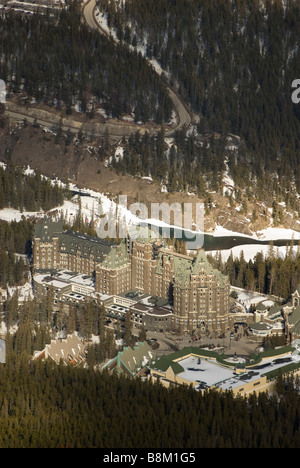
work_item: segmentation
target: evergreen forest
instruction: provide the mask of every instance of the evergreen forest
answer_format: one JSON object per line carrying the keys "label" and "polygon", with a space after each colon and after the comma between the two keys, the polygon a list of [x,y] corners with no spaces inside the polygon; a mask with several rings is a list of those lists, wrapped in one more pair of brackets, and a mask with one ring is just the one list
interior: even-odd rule
{"label": "evergreen forest", "polygon": [[37,11],[31,15],[7,13],[0,16],[0,52],[2,59],[0,65],[0,74],[11,94],[26,92],[29,103],[33,98],[36,102],[60,109],[64,108],[69,115],[75,110],[94,116],[96,105],[101,107],[109,117],[119,118],[125,114],[134,115],[135,120],[146,122],[150,120],[160,123],[166,122],[171,118],[173,106],[165,85],[140,54],[131,51],[123,44],[115,45],[111,40],[95,31],[90,30],[82,20],[80,2],[72,1],[67,4],[67,8],[56,13],[47,11],[43,13]]}
{"label": "evergreen forest", "polygon": [[59,185],[57,181],[53,182],[49,179],[42,176],[40,172],[36,171],[27,173],[22,166],[16,166],[9,160],[5,166],[0,166],[0,209],[7,207],[13,208],[17,210],[30,212],[47,211],[55,207],[63,204],[64,200],[70,196],[70,192]]}
{"label": "evergreen forest", "polygon": [[212,390],[200,393],[189,387],[178,386],[167,389],[158,383],[97,372],[91,369],[75,368],[50,361],[28,361],[25,354],[11,355],[6,364],[0,366],[0,448],[121,448],[136,449],[143,448],[195,450],[199,448],[298,448],[300,443],[299,417],[300,407],[299,384],[290,378],[285,381],[279,376],[277,383],[277,390],[271,397],[264,393],[247,397],[234,397],[231,392],[220,393]]}
{"label": "evergreen forest", "polygon": [[[114,0],[101,0],[98,4],[100,11],[105,14],[109,25],[121,40],[134,47],[144,47],[146,56],[157,60],[172,84],[199,119],[195,134],[187,133],[176,140],[170,154],[164,155],[156,152],[157,167],[150,148],[150,163],[144,163],[145,155],[129,147],[129,157],[120,164],[120,168],[135,174],[146,172],[157,180],[163,178],[170,190],[189,190],[198,193],[216,186],[225,162],[229,163],[230,174],[241,189],[255,187],[261,200],[271,195],[280,199],[290,196],[294,189],[299,193],[300,185],[300,106],[292,102],[292,82],[300,76],[300,6],[298,0],[263,0],[173,0],[169,2],[162,0],[129,0],[125,2]],[[214,133],[219,136],[237,135],[243,143],[227,162],[228,155],[215,146],[211,147],[204,140]]]}
{"label": "evergreen forest", "polygon": [[257,252],[253,259],[246,261],[244,257],[244,252],[241,251],[240,256],[234,258],[232,252],[226,261],[222,261],[220,252],[213,256],[208,253],[208,257],[211,263],[223,273],[228,276],[229,281],[231,285],[252,291],[256,291],[263,294],[267,294],[276,296],[287,302],[300,283],[300,253],[298,249],[295,257],[293,253],[293,240],[286,248],[286,254],[283,258],[279,255],[271,240],[266,255],[261,252]]}
{"label": "evergreen forest", "polygon": [[[291,82],[300,76],[300,0],[100,0],[98,6],[118,39],[118,44],[87,27],[81,16],[78,0],[67,2],[67,8],[55,13],[18,14],[12,11],[0,14],[0,76],[7,83],[10,96],[22,94],[27,100],[71,114],[78,111],[94,118],[100,108],[109,117],[119,119],[130,114],[136,122],[154,122],[162,126],[157,136],[137,133],[122,141],[123,157],[112,157],[111,165],[117,173],[151,177],[172,192],[194,192],[205,201],[206,215],[212,208],[211,192],[222,192],[222,175],[228,171],[235,185],[234,202],[260,199],[273,209],[273,223],[282,222],[278,201],[284,201],[289,208],[298,211],[300,184],[300,105],[293,104]],[[53,311],[54,291],[20,302],[17,291],[9,295],[9,286],[20,286],[31,279],[30,260],[34,220],[24,216],[21,221],[0,221],[0,286],[8,292],[0,307],[1,320],[9,331],[6,335],[6,364],[0,364],[0,448],[155,448],[159,449],[242,448],[300,448],[300,385],[298,379],[278,375],[275,393],[251,394],[248,398],[210,390],[202,393],[186,386],[171,386],[168,390],[157,382],[96,371],[98,364],[116,355],[119,349],[114,338],[123,338],[127,347],[134,342],[129,315],[115,334],[109,327],[104,308],[94,300],[80,305],[71,304],[67,312],[61,302]],[[210,262],[228,277],[231,285],[276,296],[286,302],[300,283],[300,251],[293,257],[293,241],[286,249],[286,258],[280,258],[271,242],[267,254],[258,253],[248,263],[243,255],[223,261],[220,253],[209,257]],[[0,166],[0,209],[6,207],[28,212],[47,211],[62,204],[71,193],[39,174],[14,165],[7,154],[7,164]],[[34,353],[43,349],[53,336],[69,334],[75,331],[89,343],[86,367],[71,367],[49,361],[32,360]],[[170,122],[174,109],[166,87],[167,79],[198,118],[194,127],[176,132],[173,139],[167,141],[163,125]],[[63,218],[64,228],[95,234],[94,225],[84,223],[80,210],[71,227]],[[165,72],[161,79],[147,62],[147,58],[156,60]],[[106,159],[111,148],[100,148],[97,158]],[[185,253],[185,245],[176,245],[176,249]],[[279,345],[276,336],[268,345]],[[140,339],[146,338],[142,329]]]}
{"label": "evergreen forest", "polygon": [[[56,182],[54,182],[44,177],[37,171],[27,173],[25,169],[21,166],[15,166],[9,159],[6,165],[0,165],[0,209],[9,208],[19,210],[22,214],[24,211],[31,212],[47,211],[64,203],[64,200],[70,197],[70,191],[62,187]],[[21,221],[13,220],[9,222],[0,219],[0,287],[5,288],[8,286],[18,286],[30,279],[30,270],[28,260],[31,254],[31,242],[33,234],[34,219],[29,219],[24,216]]]}
{"label": "evergreen forest", "polygon": [[[107,322],[105,308],[92,300],[80,304],[69,303],[67,310],[62,302],[58,304],[55,311],[54,306],[54,289],[50,288],[46,293],[19,301],[19,295],[18,290],[6,298],[1,305],[0,313],[8,333],[6,335],[6,350],[8,355],[15,353],[20,354],[25,353],[29,356],[33,356],[36,351],[42,351],[49,342],[57,336],[65,336],[77,332],[82,339],[89,343],[88,365],[92,367],[97,364],[105,362],[107,359],[115,357],[120,348],[116,345],[115,338],[119,339],[125,335],[125,345],[130,345],[137,340],[132,338],[132,326],[130,320],[125,321],[124,333],[121,329],[114,331],[106,326]],[[99,340],[92,344],[92,337]]]}

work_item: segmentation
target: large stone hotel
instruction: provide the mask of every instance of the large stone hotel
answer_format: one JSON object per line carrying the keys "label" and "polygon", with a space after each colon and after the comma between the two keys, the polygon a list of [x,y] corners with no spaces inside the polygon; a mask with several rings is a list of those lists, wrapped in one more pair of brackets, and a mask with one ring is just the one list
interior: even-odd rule
{"label": "large stone hotel", "polygon": [[158,300],[164,299],[170,309],[170,329],[181,334],[203,333],[207,331],[220,334],[229,329],[229,283],[227,278],[210,265],[203,250],[199,250],[193,255],[183,255],[166,246],[161,239],[147,239],[139,238],[116,243],[82,234],[63,230],[62,224],[45,218],[42,222],[36,224],[33,241],[33,267],[35,273],[44,272],[53,272],[61,270],[80,273],[94,278],[95,291],[105,296],[114,296],[128,293],[140,295],[147,295]]}

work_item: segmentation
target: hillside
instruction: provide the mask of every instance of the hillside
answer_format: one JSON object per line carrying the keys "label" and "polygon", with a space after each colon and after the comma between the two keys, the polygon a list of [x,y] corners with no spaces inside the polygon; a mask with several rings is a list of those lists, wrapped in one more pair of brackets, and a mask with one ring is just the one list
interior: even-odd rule
{"label": "hillside", "polygon": [[129,50],[126,45],[116,44],[105,37],[90,29],[82,19],[80,1],[67,2],[67,8],[50,14],[37,11],[28,15],[9,11],[0,17],[0,51],[2,59],[0,65],[0,74],[6,85],[9,96],[22,92],[27,93],[27,103],[36,102],[58,109],[65,109],[67,116],[76,110],[91,117],[98,114],[119,119],[122,115],[129,115],[135,121],[153,121],[159,124],[171,121],[173,106],[165,85],[150,66],[142,55]]}
{"label": "hillside", "polygon": [[[127,194],[129,202],[138,200],[148,204],[155,201],[168,202],[204,201],[206,210],[205,229],[208,233],[219,225],[231,231],[249,234],[270,226],[299,229],[300,109],[291,99],[291,83],[296,76],[300,75],[298,37],[300,18],[298,3],[292,0],[283,7],[281,1],[250,2],[194,0],[174,0],[170,9],[164,1],[146,2],[104,0],[95,11],[100,25],[116,39],[111,40],[95,30],[87,30],[80,21],[76,4],[52,18],[37,13],[29,17],[11,13],[2,18],[1,29],[8,42],[2,42],[4,58],[2,73],[6,77],[10,93],[9,108],[17,103],[21,112],[37,109],[40,115],[51,115],[54,125],[48,129],[27,123],[14,124],[2,119],[0,160],[9,160],[41,170],[43,174],[74,182],[112,195]],[[190,124],[170,135],[171,108],[166,83],[177,90],[178,96],[194,111]],[[109,123],[112,116],[123,130],[119,140],[110,138],[109,131],[97,132],[103,122]],[[61,79],[57,83],[47,81],[45,70],[62,60]],[[54,26],[56,41],[63,35],[65,46],[72,45],[69,58],[61,45],[49,49],[46,38],[53,33]],[[77,135],[63,128],[61,124],[65,117],[76,119]],[[140,114],[139,105],[145,111],[149,105],[152,110],[167,109],[164,116]],[[94,81],[99,59],[105,66],[104,81]],[[42,50],[35,56],[34,65],[40,71],[36,76],[28,65],[37,47]],[[10,26],[18,24],[18,39],[9,36]],[[42,27],[45,35],[41,45],[36,39]],[[128,72],[133,74],[127,87],[123,74]],[[122,58],[123,67],[116,67],[113,58]],[[110,106],[122,101],[119,113]],[[152,103],[139,100],[140,93],[150,99]],[[90,130],[82,134],[80,121]],[[17,61],[18,54],[24,54],[21,61]],[[85,54],[79,52],[83,42]],[[165,122],[159,131],[158,122]],[[70,72],[73,80],[67,80]]]}
{"label": "hillside", "polygon": [[298,414],[300,410],[299,395],[288,380],[285,391],[282,379],[277,384],[277,394],[272,397],[264,394],[235,398],[232,393],[206,392],[202,394],[184,386],[178,386],[166,389],[162,385],[105,373],[96,372],[92,369],[74,368],[57,364],[50,361],[29,363],[26,355],[21,356],[14,354],[5,367],[0,367],[0,395],[1,401],[0,448],[97,448],[98,460],[104,460],[104,455],[126,453],[131,449],[135,457],[147,458],[147,449],[152,449],[149,455],[162,456],[171,454],[181,456],[183,463],[190,459],[200,461],[202,456],[201,448],[298,448],[299,444]]}
{"label": "hillside", "polygon": [[[173,0],[171,9],[165,1],[128,0],[124,2],[113,0],[102,0],[97,7],[113,34],[138,50],[142,50],[148,59],[155,59],[166,75],[195,114],[194,138],[210,135],[214,132],[226,139],[231,134],[238,136],[244,144],[242,151],[237,151],[231,160],[230,175],[242,190],[253,188],[258,198],[265,201],[267,192],[279,202],[289,203],[292,195],[299,192],[300,158],[300,107],[292,102],[292,83],[300,74],[299,40],[300,24],[299,2],[292,0],[288,2],[273,1],[195,0]],[[195,173],[203,172],[200,155],[190,152],[182,155],[182,148],[176,148],[173,166],[164,164],[164,177],[167,182],[172,183],[172,170],[189,186],[194,185],[201,188],[201,182],[194,179]],[[213,178],[219,178],[227,155],[223,151],[213,169]]]}
{"label": "hillside", "polygon": [[[83,188],[87,188],[107,194],[111,199],[120,194],[127,194],[128,204],[138,200],[148,205],[153,202],[200,202],[204,201],[206,205],[205,232],[213,231],[216,226],[222,226],[231,231],[249,234],[270,226],[275,226],[289,228],[299,231],[298,215],[291,207],[287,208],[282,204],[276,206],[281,214],[274,218],[274,206],[272,209],[272,198],[269,205],[265,202],[255,198],[253,193],[250,202],[224,169],[221,185],[222,189],[217,191],[212,189],[203,196],[186,192],[168,191],[162,181],[147,177],[143,174],[137,177],[119,168],[115,161],[119,158],[121,162],[120,154],[124,154],[124,148],[129,143],[107,143],[107,146],[98,140],[84,137],[80,140],[75,136],[64,132],[58,133],[37,125],[11,123],[6,117],[2,116],[0,134],[0,161],[6,163],[10,160],[17,165],[29,167],[51,178],[57,177],[65,182],[72,182]],[[170,139],[164,142],[164,151],[169,152]],[[237,190],[241,198],[236,199],[235,194]]]}

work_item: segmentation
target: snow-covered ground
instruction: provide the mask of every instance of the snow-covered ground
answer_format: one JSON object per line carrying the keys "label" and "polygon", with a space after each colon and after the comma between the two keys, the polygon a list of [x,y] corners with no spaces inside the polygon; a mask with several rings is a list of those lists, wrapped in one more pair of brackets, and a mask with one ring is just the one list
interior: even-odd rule
{"label": "snow-covered ground", "polygon": [[221,237],[232,236],[245,237],[250,239],[261,240],[268,240],[266,241],[285,239],[289,240],[293,239],[298,240],[300,239],[300,232],[290,229],[278,228],[274,228],[270,227],[256,232],[256,233],[251,236],[237,232],[230,231],[223,227],[219,225],[217,225],[212,235],[215,237]]}
{"label": "snow-covered ground", "polygon": [[[80,192],[81,210],[84,221],[88,223],[93,219],[98,227],[106,215],[106,219],[116,219],[124,226],[125,230],[129,230],[141,221],[133,209],[131,212],[123,202],[121,205],[110,199],[104,194],[87,189],[80,189],[75,185],[71,185],[70,189]],[[289,229],[268,228],[250,237],[237,232],[228,231],[220,226],[217,226],[213,234],[214,237],[220,237],[233,236],[251,238],[258,240],[269,240],[286,239],[288,244],[291,239],[300,240],[300,233]],[[224,262],[232,252],[234,257],[239,257],[242,250],[243,251],[245,260],[253,259],[257,252],[262,252],[265,256],[268,249],[268,245],[251,244],[245,244],[234,247],[231,249],[221,251],[222,259]],[[77,194],[70,200],[66,200],[63,205],[57,207],[51,210],[58,220],[62,214],[65,220],[70,222],[75,218],[79,211],[79,198]],[[31,217],[42,218],[47,214],[41,211],[35,212],[21,212],[18,210],[10,208],[5,208],[0,211],[0,219],[4,220],[9,222],[13,220],[20,221],[24,215],[25,218]],[[148,223],[152,226],[158,226],[171,227],[166,223],[146,216],[143,221]],[[278,247],[274,249],[278,255],[284,257],[286,253],[286,247]],[[295,254],[297,251],[297,247],[293,248]],[[217,251],[212,251],[213,256]]]}
{"label": "snow-covered ground", "polygon": [[277,228],[273,228],[269,227],[256,233],[257,239],[262,240],[267,240],[288,239],[292,239],[299,240],[300,238],[300,232],[291,229]]}
{"label": "snow-covered ground", "polygon": [[13,221],[17,221],[17,222],[21,221],[23,216],[26,218],[34,217],[35,218],[40,218],[44,217],[45,213],[43,212],[21,212],[18,210],[11,208],[5,208],[1,210],[0,211],[0,219],[9,222]]}
{"label": "snow-covered ground", "polygon": [[248,291],[244,289],[232,286],[231,287],[231,291],[235,291],[237,294],[237,299],[240,304],[245,307],[246,311],[249,311],[251,305],[256,305],[261,302],[263,302],[266,306],[267,307],[274,305],[274,302],[268,298],[268,296],[256,292]]}
{"label": "snow-covered ground", "polygon": [[[236,258],[240,257],[242,251],[244,255],[244,259],[248,262],[249,260],[253,260],[255,256],[258,252],[262,253],[265,258],[267,254],[269,246],[268,245],[248,244],[244,244],[246,245],[241,245],[228,249],[221,250],[220,253],[223,261],[226,261],[232,252],[233,257]],[[274,250],[275,254],[280,258],[285,258],[286,254],[286,246],[281,246],[279,247],[275,247]],[[298,248],[297,246],[293,247],[293,252],[294,256],[296,255]],[[209,253],[214,257],[219,251],[210,251]],[[281,237],[277,239],[282,239]],[[289,242],[287,239],[287,243]]]}
{"label": "snow-covered ground", "polygon": [[[293,240],[300,240],[300,233],[291,229],[277,228],[267,228],[256,233],[252,236],[248,236],[237,232],[233,232],[226,229],[221,226],[217,226],[213,234],[214,237],[233,237],[231,236],[244,237],[250,239],[267,241],[284,240],[289,244]],[[222,261],[226,261],[232,252],[234,258],[239,256],[243,250],[245,260],[248,261],[254,258],[257,253],[261,251],[264,256],[268,253],[269,245],[251,244],[244,244],[228,249],[221,250]],[[286,246],[281,246],[279,247],[274,247],[275,253],[281,258],[285,258],[286,254]],[[297,253],[298,247],[294,245],[293,250],[294,255]],[[210,254],[215,255],[218,251],[211,251]]]}
{"label": "snow-covered ground", "polygon": [[[89,189],[81,189],[74,184],[69,184],[70,190],[80,193],[80,196],[76,195],[70,200],[66,200],[62,205],[55,208],[50,211],[57,220],[63,215],[64,219],[70,223],[76,216],[80,209],[84,221],[88,223],[93,219],[100,233],[100,226],[104,226],[104,220],[118,220],[119,225],[123,227],[125,232],[132,229],[141,222],[148,223],[153,227],[174,227],[166,222],[157,220],[150,216],[145,211],[144,216],[138,217],[137,206],[133,205],[128,207],[126,196],[120,197],[115,201],[108,198],[105,194]],[[221,226],[216,226],[215,232],[211,234],[215,237],[224,237],[231,236],[244,237],[249,239],[271,241],[283,239],[289,243],[292,239],[296,240],[300,240],[300,233],[291,229],[275,228],[271,227],[260,231],[251,236],[249,236],[236,232],[229,231]],[[257,252],[261,252],[265,255],[268,249],[268,245],[250,244],[244,244],[228,250],[221,250],[222,260],[225,261],[232,251],[234,257],[239,257],[242,250],[243,251],[245,260],[253,259]],[[25,219],[29,217],[42,218],[47,214],[42,211],[34,212],[21,212],[18,210],[10,208],[5,208],[0,211],[0,219],[7,221],[20,221],[24,215]],[[276,254],[284,257],[286,253],[286,247],[275,247]],[[28,166],[24,173],[29,173],[33,171]],[[54,182],[64,185],[62,182],[56,179]],[[297,247],[293,248],[295,254],[297,251]],[[197,233],[204,234],[199,229]],[[216,252],[212,250],[211,254],[214,255]]]}

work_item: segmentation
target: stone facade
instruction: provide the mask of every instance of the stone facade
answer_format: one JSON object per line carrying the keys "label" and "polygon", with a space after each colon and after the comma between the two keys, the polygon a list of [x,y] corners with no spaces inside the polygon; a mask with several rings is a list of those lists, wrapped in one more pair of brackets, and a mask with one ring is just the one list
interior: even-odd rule
{"label": "stone facade", "polygon": [[97,264],[96,267],[95,290],[104,294],[112,295],[116,295],[131,289],[131,263],[127,253],[125,244],[121,244],[111,248],[111,249],[101,264]]}
{"label": "stone facade", "polygon": [[72,232],[63,232],[61,223],[55,223],[45,220],[36,226],[33,243],[33,265],[35,270],[56,270],[63,269],[85,274],[90,276],[95,275],[95,291],[107,295],[116,295],[131,290],[166,299],[170,302],[173,310],[171,324],[171,328],[180,334],[203,333],[207,332],[220,334],[229,329],[229,284],[228,279],[210,265],[203,250],[199,250],[195,256],[179,254],[170,248],[166,248],[161,240],[137,239],[119,244],[115,244],[104,240]]}
{"label": "stone facade", "polygon": [[172,329],[177,331],[181,334],[186,333],[190,334],[194,332],[202,333],[209,332],[224,333],[229,327],[229,292],[230,285],[228,279],[217,270],[212,268],[206,257],[205,252],[200,249],[195,257],[180,254],[171,249],[155,246],[143,240],[135,240],[133,243],[131,261],[132,288],[143,291],[150,294],[168,299],[173,304],[173,314]]}
{"label": "stone facade", "polygon": [[45,219],[40,223],[36,224],[34,233],[33,244],[33,266],[34,270],[46,271],[62,269],[93,276],[98,265],[103,262],[104,258],[110,251],[114,243],[105,240],[82,234],[69,231],[63,231],[62,222],[55,222]]}

